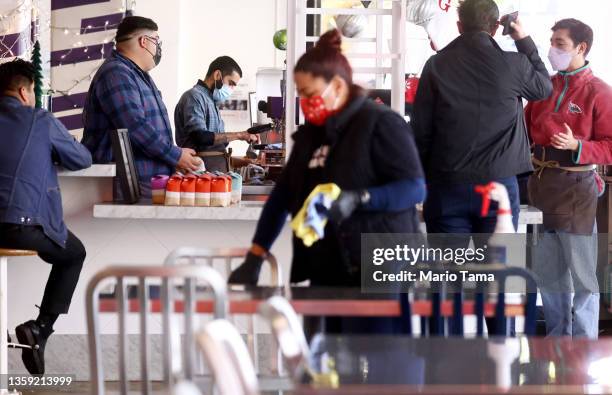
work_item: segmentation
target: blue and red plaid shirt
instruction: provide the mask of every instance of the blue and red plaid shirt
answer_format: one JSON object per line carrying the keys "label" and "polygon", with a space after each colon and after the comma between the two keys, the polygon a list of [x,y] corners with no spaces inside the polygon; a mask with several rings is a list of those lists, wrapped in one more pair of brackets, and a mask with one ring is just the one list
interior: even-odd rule
{"label": "blue and red plaid shirt", "polygon": [[143,71],[133,62],[114,50],[94,76],[86,100],[83,113],[84,132],[82,143],[91,151],[94,163],[108,163],[113,161],[111,140],[109,131],[127,127],[142,192],[145,197],[151,192],[148,187],[152,176],[160,174],[171,174],[176,166],[181,155],[181,149],[174,145],[168,114],[160,93],[149,74]]}

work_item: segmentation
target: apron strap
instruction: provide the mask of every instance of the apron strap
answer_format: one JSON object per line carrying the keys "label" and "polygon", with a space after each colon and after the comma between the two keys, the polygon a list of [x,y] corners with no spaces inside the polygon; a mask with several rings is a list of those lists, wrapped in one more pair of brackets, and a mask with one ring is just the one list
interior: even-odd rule
{"label": "apron strap", "polygon": [[580,172],[591,171],[596,169],[596,165],[588,165],[567,167],[565,166],[559,166],[559,161],[551,161],[541,160],[537,158],[532,156],[532,161],[536,166],[535,173],[540,179],[542,172],[543,174],[544,169],[548,168],[552,168],[566,171],[575,172]]}

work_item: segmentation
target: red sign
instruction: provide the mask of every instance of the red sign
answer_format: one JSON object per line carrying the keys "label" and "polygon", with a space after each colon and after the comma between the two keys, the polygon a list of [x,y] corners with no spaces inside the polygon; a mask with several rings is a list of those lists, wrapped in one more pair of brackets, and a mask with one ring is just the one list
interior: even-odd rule
{"label": "red sign", "polygon": [[415,76],[409,76],[411,77],[407,77],[405,81],[406,85],[405,96],[405,102],[411,104],[413,104],[415,100],[417,91],[418,90],[419,78]]}
{"label": "red sign", "polygon": [[443,11],[448,12],[451,6],[451,0],[438,0],[439,6]]}

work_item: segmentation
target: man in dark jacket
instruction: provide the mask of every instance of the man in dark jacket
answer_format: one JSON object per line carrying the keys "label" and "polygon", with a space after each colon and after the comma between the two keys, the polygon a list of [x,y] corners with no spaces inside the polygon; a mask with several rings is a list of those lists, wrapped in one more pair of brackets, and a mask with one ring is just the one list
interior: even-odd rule
{"label": "man in dark jacket", "polygon": [[0,129],[2,133],[2,143],[0,147],[0,247],[37,251],[40,258],[52,265],[37,319],[25,322],[16,328],[16,334],[20,343],[38,347],[33,350],[23,348],[22,359],[30,374],[44,374],[44,350],[47,339],[53,331],[53,325],[59,314],[67,313],[86,255],[85,248],[79,239],[67,229],[63,221],[62,204],[55,163],[69,170],[77,170],[89,167],[93,161],[89,151],[72,137],[65,128],[52,114],[40,109],[35,109],[34,83],[35,69],[29,61],[17,60],[0,65]]}
{"label": "man in dark jacket", "polygon": [[532,40],[524,31],[519,21],[512,23],[512,36],[520,53],[503,52],[493,38],[500,24],[498,7],[493,0],[466,0],[460,4],[458,25],[461,35],[427,62],[422,73],[415,103],[412,123],[428,186],[428,197],[424,206],[424,216],[428,233],[491,233],[496,223],[496,214],[493,209],[485,219],[480,217],[481,200],[474,192],[475,185],[496,181],[506,186],[510,196],[514,225],[518,226],[519,196],[516,175],[532,171],[528,141],[524,124],[522,99],[541,100],[550,96],[552,88],[547,71]]}

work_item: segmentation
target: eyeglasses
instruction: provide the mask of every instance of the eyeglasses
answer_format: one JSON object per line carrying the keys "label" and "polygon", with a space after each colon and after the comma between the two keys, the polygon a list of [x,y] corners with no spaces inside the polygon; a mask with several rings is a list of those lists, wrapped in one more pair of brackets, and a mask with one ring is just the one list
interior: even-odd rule
{"label": "eyeglasses", "polygon": [[149,40],[153,42],[157,45],[162,46],[162,41],[158,38],[160,37],[156,37],[145,35],[141,36],[128,36],[117,39],[116,38],[116,42],[123,42],[136,38],[141,39],[139,38],[144,37]]}
{"label": "eyeglasses", "polygon": [[146,35],[144,35],[145,38],[153,42],[158,46],[160,47],[162,46],[162,42],[159,37],[155,37]]}

